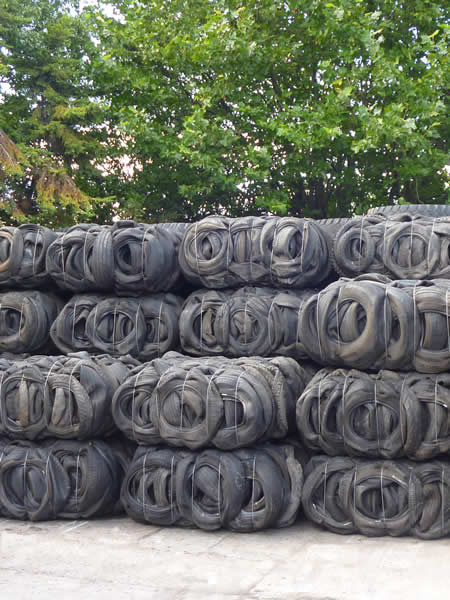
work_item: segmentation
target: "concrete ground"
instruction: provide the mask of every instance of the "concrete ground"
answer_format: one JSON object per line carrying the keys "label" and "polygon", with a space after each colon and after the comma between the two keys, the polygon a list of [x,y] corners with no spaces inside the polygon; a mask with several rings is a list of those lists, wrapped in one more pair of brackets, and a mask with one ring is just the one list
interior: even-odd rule
{"label": "concrete ground", "polygon": [[0,600],[92,600],[150,600],[199,600],[234,599],[333,600],[396,599],[445,600],[450,595],[450,539],[426,542],[410,538],[393,539],[389,538],[370,539],[359,536],[341,536],[325,532],[303,521],[286,530],[273,530],[252,534],[235,534],[223,531],[208,533],[197,530],[165,529],[137,524],[125,517],[107,520],[39,523],[35,524],[0,519]]}

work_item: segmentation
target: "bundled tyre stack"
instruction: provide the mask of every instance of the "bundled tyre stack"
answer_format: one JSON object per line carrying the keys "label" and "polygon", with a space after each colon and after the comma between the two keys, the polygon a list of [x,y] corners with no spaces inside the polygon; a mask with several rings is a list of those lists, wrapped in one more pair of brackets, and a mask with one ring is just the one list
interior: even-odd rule
{"label": "bundled tyre stack", "polygon": [[294,358],[307,357],[297,326],[299,312],[313,292],[303,289],[323,282],[330,275],[329,238],[320,227],[303,219],[250,217],[239,219],[212,217],[191,225],[186,230],[179,249],[180,266],[187,281],[196,288],[185,300],[180,314],[180,342],[183,354],[171,352],[136,369],[118,389],[113,399],[113,413],[116,424],[129,438],[140,445],[123,484],[122,499],[128,514],[138,521],[162,525],[194,526],[208,530],[224,528],[242,532],[291,525],[295,520],[300,509],[306,454],[296,440],[295,412],[297,400],[315,371],[311,365],[298,363]]}
{"label": "bundled tyre stack", "polygon": [[78,225],[57,234],[36,225],[0,229],[0,379],[0,515],[22,519],[83,518],[126,511],[134,520],[149,524],[247,531],[292,525],[300,511],[316,523],[338,533],[440,537],[450,533],[450,280],[450,218],[439,214],[445,209],[427,207],[427,214],[395,210],[391,215],[378,211],[361,218],[318,222],[290,217],[209,217],[193,224],[144,225],[125,220],[112,226]]}
{"label": "bundled tyre stack", "polygon": [[111,395],[133,365],[126,361],[112,360],[109,356],[39,356],[1,360],[0,479],[0,514],[4,517],[35,520],[62,518],[73,519],[117,514],[123,511],[120,500],[120,487],[132,453],[130,445],[111,436],[115,429],[111,414]]}
{"label": "bundled tyre stack", "polygon": [[[287,356],[303,361],[308,358],[327,369],[319,371],[297,401],[297,437],[314,456],[305,467],[302,500],[305,516],[330,529],[341,533],[358,532],[370,535],[415,535],[426,539],[448,535],[450,527],[450,467],[447,461],[450,445],[449,389],[446,374],[450,369],[450,218],[429,214],[425,215],[394,210],[392,215],[376,214],[359,218],[315,223],[293,219],[207,219],[188,228],[181,246],[180,261],[185,276],[202,289],[196,291],[185,301],[180,320],[180,337],[183,350],[192,356]],[[330,271],[343,278],[329,282]]]}
{"label": "bundled tyre stack", "polygon": [[335,270],[346,277],[331,284],[307,300],[300,316],[299,331],[308,342],[307,352],[316,362],[325,366],[308,385],[297,404],[297,424],[301,439],[316,454],[306,467],[302,501],[306,517],[336,533],[360,533],[371,536],[388,535],[412,535],[427,539],[449,536],[450,530],[450,300],[450,218],[395,211],[392,217],[376,214],[349,220],[338,228],[333,241],[333,261]]}
{"label": "bundled tyre stack", "polygon": [[77,225],[62,233],[48,249],[46,265],[49,274],[60,289],[74,294],[65,305],[54,322],[51,331],[52,340],[62,352],[77,351],[108,353],[115,357],[129,354],[140,360],[150,360],[179,345],[178,323],[182,300],[179,293],[182,287],[182,279],[178,259],[178,248],[186,225],[180,224],[145,225],[129,221],[121,221],[112,226],[86,225]]}
{"label": "bundled tyre stack", "polygon": [[177,253],[184,225],[144,226],[129,221],[112,226],[80,225],[59,233],[34,225],[0,228],[0,350],[4,353],[0,361],[0,515],[17,519],[87,518],[124,512],[120,496],[122,483],[136,446],[119,433],[112,416],[112,399],[116,390],[139,363],[137,359],[153,358],[178,344],[178,319],[182,298],[168,292],[180,282]]}

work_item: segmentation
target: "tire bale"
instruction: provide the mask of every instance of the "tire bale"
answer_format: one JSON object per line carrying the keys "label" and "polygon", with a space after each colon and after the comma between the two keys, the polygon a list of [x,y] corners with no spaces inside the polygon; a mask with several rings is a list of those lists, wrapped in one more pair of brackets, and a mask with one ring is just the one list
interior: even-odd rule
{"label": "tire bale", "polygon": [[186,278],[198,286],[215,289],[248,285],[268,285],[272,287],[295,288],[311,287],[325,280],[330,273],[329,248],[330,240],[324,230],[313,221],[291,217],[245,217],[234,219],[223,217],[207,217],[201,221],[190,225],[185,232],[179,251],[179,260],[181,268]]}
{"label": "tire bale", "polygon": [[117,427],[130,439],[144,445],[166,444],[196,449],[212,446],[224,450],[230,450],[266,440],[283,438],[295,429],[295,406],[298,398],[312,374],[310,369],[304,369],[292,359],[283,357],[273,359],[255,358],[227,359],[223,357],[193,359],[174,353],[169,353],[163,357],[135,369],[117,390],[113,398],[112,411]]}
{"label": "tire bale", "polygon": [[278,290],[271,288],[261,288],[245,287],[237,290],[199,290],[192,293],[184,303],[180,318],[180,335],[181,347],[186,353],[197,356],[208,355],[222,355],[231,357],[248,356],[268,356],[281,355],[301,359],[308,358],[298,331],[298,316],[303,303],[314,293],[309,290]]}
{"label": "tire bale", "polygon": [[118,387],[126,378],[131,369],[136,366],[136,362],[129,357],[113,360],[107,356],[91,357],[85,353],[70,356],[32,356],[25,360],[9,361],[1,361],[0,388],[0,435],[13,439],[40,440],[46,438],[73,439],[82,440],[99,436],[107,436],[116,431],[111,410],[111,398]]}
{"label": "tire bale", "polygon": [[51,281],[46,268],[46,255],[50,244],[58,238],[58,234],[43,226],[32,224],[23,224],[18,227],[4,226],[0,228],[0,288],[31,289],[38,289],[44,287]]}
{"label": "tire bale", "polygon": [[130,466],[122,486],[121,499],[126,511],[131,518],[140,522],[161,525],[193,526],[206,530],[225,528],[240,532],[248,532],[274,527],[286,527],[293,523],[297,516],[300,503],[303,480],[302,466],[295,456],[294,448],[287,444],[267,444],[258,447],[227,452],[207,450],[197,453],[176,449],[139,447]]}
{"label": "tire bale", "polygon": [[441,217],[450,216],[450,204],[412,204],[408,205],[389,205],[370,208],[367,212],[368,215],[379,215],[391,217],[400,214],[408,214],[414,216]]}
{"label": "tire bale", "polygon": [[85,351],[106,353],[114,356],[131,355],[143,360],[150,360],[166,352],[179,346],[179,320],[182,303],[182,299],[170,293],[133,298],[92,295],[75,295],[63,308],[51,328],[51,338],[61,352]]}
{"label": "tire bale", "polygon": [[104,226],[84,224],[74,226],[63,232],[49,248],[47,254],[47,270],[60,288],[74,292],[113,292],[118,295],[130,296],[174,290],[181,280],[181,274],[178,262],[178,249],[183,233],[187,226],[183,224],[159,224],[149,225],[126,221],[120,221],[111,226]]}
{"label": "tire bale", "polygon": [[395,461],[381,460],[369,460],[340,457],[314,456],[306,467],[302,501],[303,509],[307,518],[331,531],[342,534],[359,533],[369,536],[395,536],[412,535],[426,540],[449,536],[450,531],[450,465],[448,461],[438,460],[422,463],[413,463],[403,458]]}
{"label": "tire bale", "polygon": [[426,373],[444,372],[450,370],[450,284],[445,280],[423,281],[404,280],[391,282],[380,275],[358,277],[353,280],[341,279],[309,298],[302,307],[299,319],[299,332],[306,351],[312,359],[321,364],[352,367],[363,370],[378,370],[384,368],[395,370],[413,370]]}
{"label": "tire bale", "polygon": [[34,290],[27,291],[13,291],[0,293],[0,352],[5,352],[17,354],[24,353],[29,353],[39,350],[45,350],[50,338],[50,328],[64,304],[60,299],[53,295]]}
{"label": "tire bale", "polygon": [[394,279],[450,279],[450,217],[440,219],[400,214],[389,219],[375,215],[359,217],[350,220],[335,234],[333,246],[333,262],[335,270],[342,275],[352,277],[366,273],[382,273]]}
{"label": "tire bale", "polygon": [[356,370],[334,369],[322,369],[307,385],[297,404],[297,425],[302,443],[313,451],[335,456],[345,455],[389,459],[404,457],[416,460],[427,460],[450,451],[450,374],[427,375],[416,373],[402,373],[385,370],[372,374]]}
{"label": "tire bale", "polygon": [[98,440],[89,442],[53,441],[37,446],[30,442],[22,443],[0,440],[0,513],[3,517],[35,521],[64,518],[69,519],[84,519],[106,515],[117,514],[123,510],[120,501],[120,489],[124,474],[123,465],[124,455],[119,456],[118,451],[104,442]]}

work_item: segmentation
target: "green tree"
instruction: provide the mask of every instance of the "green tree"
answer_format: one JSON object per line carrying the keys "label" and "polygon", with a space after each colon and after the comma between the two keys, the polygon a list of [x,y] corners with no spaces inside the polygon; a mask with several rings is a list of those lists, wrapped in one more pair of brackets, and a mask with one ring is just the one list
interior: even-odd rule
{"label": "green tree", "polygon": [[108,154],[109,128],[90,73],[91,63],[96,49],[85,20],[76,0],[0,0],[0,217],[15,221],[32,220],[47,223],[67,225],[79,219],[103,220],[109,216],[108,179],[101,167]]}
{"label": "green tree", "polygon": [[336,0],[332,3],[321,0],[212,0],[204,3],[185,0],[104,0],[90,18],[103,52],[94,59],[97,83],[105,93],[104,100],[117,120],[115,156],[126,155],[130,169],[121,177],[118,191],[122,214],[156,219],[162,209],[166,218],[193,218],[216,210],[236,214],[269,209],[277,213],[306,214],[318,217],[344,215],[376,205],[397,202],[445,202],[448,129],[445,100],[448,71],[446,49],[448,42],[448,16],[440,2],[425,0]]}

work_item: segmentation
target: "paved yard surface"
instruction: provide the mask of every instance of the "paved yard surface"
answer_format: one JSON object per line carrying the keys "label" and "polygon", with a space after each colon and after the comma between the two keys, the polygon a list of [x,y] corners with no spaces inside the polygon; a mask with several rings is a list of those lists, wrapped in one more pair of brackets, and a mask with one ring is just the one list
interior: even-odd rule
{"label": "paved yard surface", "polygon": [[137,524],[125,518],[106,520],[67,522],[61,521],[39,524],[0,520],[0,600],[7,600],[83,600],[87,599],[166,600],[234,599],[333,600],[339,599],[360,600],[367,598],[378,600],[445,600],[450,595],[450,539],[428,542],[408,538],[396,539],[370,539],[359,536],[340,536],[325,532],[303,522],[291,528],[244,535],[220,531],[209,533],[196,530],[164,529]]}

